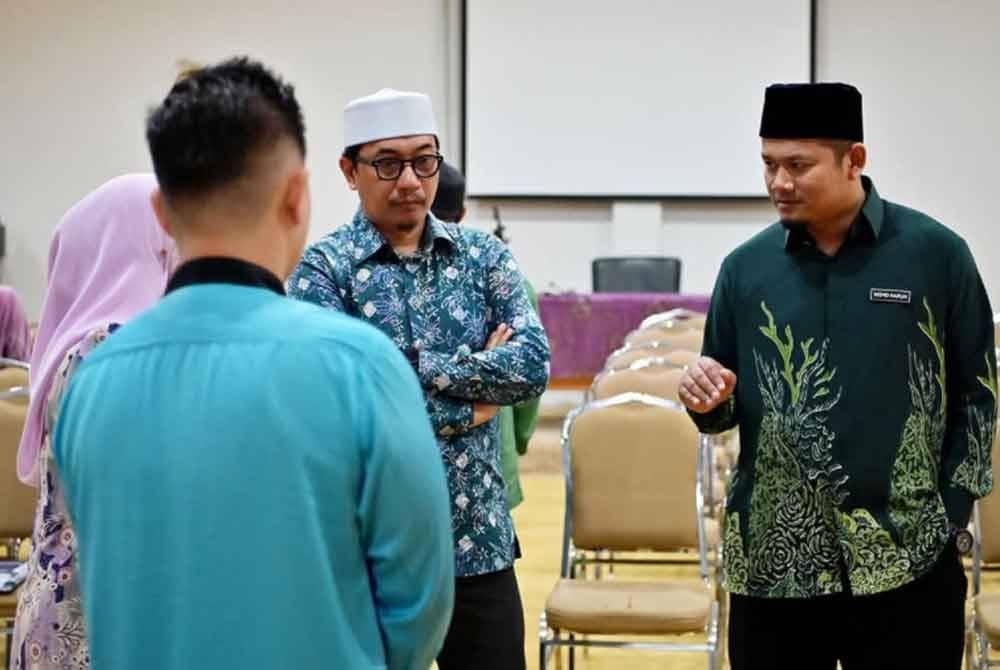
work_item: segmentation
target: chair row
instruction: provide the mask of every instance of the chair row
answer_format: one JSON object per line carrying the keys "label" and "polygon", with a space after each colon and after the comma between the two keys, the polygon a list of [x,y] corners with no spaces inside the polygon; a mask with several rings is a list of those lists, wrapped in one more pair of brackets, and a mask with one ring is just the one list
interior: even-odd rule
{"label": "chair row", "polygon": [[[549,596],[540,620],[539,656],[541,669],[560,648],[568,647],[570,669],[574,668],[576,648],[602,647],[705,652],[709,669],[721,667],[720,623],[725,605],[719,586],[720,546],[718,508],[712,494],[722,488],[712,466],[714,443],[700,435],[679,401],[679,383],[685,367],[699,357],[705,316],[680,309],[647,317],[608,358],[603,369],[594,379],[583,404],[566,417],[562,437],[566,500],[560,579]],[[694,555],[700,580],[636,580],[602,579],[602,567],[611,572],[616,565],[676,565],[678,551]]]}
{"label": "chair row", "polygon": [[[3,503],[0,507],[0,539],[5,547],[7,559],[16,559],[19,555],[22,542],[31,535],[37,499],[37,489],[23,484],[17,477],[15,464],[17,451],[28,410],[28,364],[23,361],[0,357],[0,462],[3,466],[0,470],[0,499]],[[16,611],[19,588],[12,592],[0,594],[0,633],[6,633],[7,658],[10,659],[11,624]]]}
{"label": "chair row", "polygon": [[[546,668],[551,656],[562,647],[569,647],[569,668],[574,669],[575,648],[605,647],[705,653],[709,669],[721,668],[720,622],[726,605],[719,586],[718,531],[706,514],[706,463],[711,461],[711,443],[702,440],[683,407],[675,401],[642,393],[629,392],[586,403],[569,414],[563,427],[562,444],[566,494],[560,577],[549,597],[540,620],[539,644],[540,668]],[[669,579],[658,580],[587,579],[586,565],[662,565],[675,563],[668,554],[680,551],[696,551],[699,580]]]}
{"label": "chair row", "polygon": [[[995,490],[991,494],[975,503],[973,515],[973,541],[971,593],[973,611],[969,624],[968,637],[966,645],[967,667],[971,670],[982,670],[1000,666],[1000,659],[995,658],[1000,652],[1000,593],[983,593],[983,572],[1000,570],[1000,494]],[[992,449],[992,468],[995,481],[1000,482],[1000,426],[997,426]]]}

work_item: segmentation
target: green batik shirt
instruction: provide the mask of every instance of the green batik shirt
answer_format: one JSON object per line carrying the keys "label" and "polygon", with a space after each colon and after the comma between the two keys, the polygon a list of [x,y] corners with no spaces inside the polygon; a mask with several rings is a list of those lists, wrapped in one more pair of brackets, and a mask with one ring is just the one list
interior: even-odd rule
{"label": "green batik shirt", "polygon": [[996,412],[997,377],[990,303],[968,246],[959,236],[924,214],[881,199],[869,178],[862,178],[868,197],[840,252],[830,258],[821,253],[803,227],[774,224],[728,255],[720,270],[706,326],[704,353],[737,373],[734,397],[708,415],[691,414],[701,431],[714,434],[739,425],[742,449],[729,489],[724,535],[727,588],[733,593],[768,598],[802,598],[842,592],[873,594],[898,588],[929,572],[949,540],[949,523],[967,525],[973,501],[992,490],[991,450]]}
{"label": "green batik shirt", "polygon": [[[540,404],[539,397],[515,405],[502,407],[498,414],[500,427],[501,461],[506,489],[507,507],[512,510],[521,504],[524,498],[519,476],[519,456],[525,453],[536,426]],[[537,295],[534,288],[528,280],[524,278],[523,285],[528,299],[537,314],[539,310]]]}

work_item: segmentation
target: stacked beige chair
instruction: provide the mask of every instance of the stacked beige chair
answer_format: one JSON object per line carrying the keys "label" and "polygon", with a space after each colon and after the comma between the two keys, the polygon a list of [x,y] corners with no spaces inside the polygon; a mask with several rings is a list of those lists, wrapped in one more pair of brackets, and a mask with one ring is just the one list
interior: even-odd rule
{"label": "stacked beige chair", "polygon": [[19,362],[15,368],[9,359],[0,359],[0,365],[6,363],[6,367],[0,367],[0,464],[0,499],[4,500],[0,508],[0,538],[7,547],[7,556],[15,556],[20,542],[31,535],[38,489],[22,484],[16,474],[16,455],[27,411],[28,391],[28,377],[27,364]]}
{"label": "stacked beige chair", "polygon": [[[592,399],[597,382],[608,372],[648,364],[651,359],[681,367],[691,364],[699,357],[703,338],[704,315],[680,309],[647,318],[639,328],[627,337],[625,346],[611,354],[605,364],[605,371],[598,375],[587,396],[588,400]],[[718,473],[718,481],[726,482],[738,458],[739,442],[736,430],[710,439],[714,445],[712,462]],[[709,496],[713,501],[724,496],[724,487],[714,485],[711,492],[717,492],[720,496]],[[679,401],[676,392],[666,397]]]}
{"label": "stacked beige chair", "polygon": [[[16,476],[16,455],[27,411],[28,385],[27,363],[3,359],[0,363],[7,366],[0,368],[0,465],[0,534],[8,559],[17,557],[21,543],[31,536],[37,498],[37,489],[24,485]],[[13,593],[0,594],[0,632],[6,633],[7,655],[9,660],[11,623],[15,613],[18,594],[16,589]]]}
{"label": "stacked beige chair", "polygon": [[[680,381],[684,373],[684,369],[666,362],[661,359],[644,359],[623,370],[607,370],[596,377],[590,392],[590,400],[603,400],[626,393],[639,393],[669,400],[680,405],[679,395]],[[706,466],[701,483],[705,487],[706,509],[710,511],[708,526],[709,547],[715,549],[718,545],[718,520],[721,512],[720,503],[725,496],[724,472],[711,466],[717,462],[714,452],[716,444],[714,439],[703,436],[703,447],[707,453]]]}
{"label": "stacked beige chair", "polygon": [[643,320],[639,327],[627,335],[622,347],[610,355],[605,365],[605,369],[623,368],[644,357],[666,357],[671,363],[686,365],[696,358],[701,349],[705,320],[705,315],[684,309],[675,309],[669,311],[652,315]]}
{"label": "stacked beige chair", "polygon": [[998,360],[1000,360],[1000,313],[996,313],[994,316],[994,326],[995,348],[996,355]]}
{"label": "stacked beige chair", "polygon": [[591,399],[596,400],[603,400],[622,393],[633,392],[641,393],[667,399],[679,403],[680,380],[684,373],[684,368],[663,359],[646,358],[636,361],[627,368],[605,370],[596,377],[591,388]]}
{"label": "stacked beige chair", "polygon": [[[588,393],[588,400],[599,401],[627,393],[638,393],[665,399],[680,404],[679,393],[680,380],[684,372],[683,368],[659,358],[638,360],[628,368],[617,370],[606,370],[597,376]],[[713,468],[713,443],[706,442],[705,447],[710,457],[705,460],[706,465],[701,483],[704,487],[706,503],[706,534],[709,548],[714,554],[719,546],[721,506],[717,503],[725,496],[722,475]],[[594,574],[600,578],[602,568],[598,566]],[[693,544],[689,549],[697,549]]]}
{"label": "stacked beige chair", "polygon": [[605,370],[614,370],[627,368],[634,363],[648,359],[656,359],[671,364],[683,367],[695,361],[701,355],[697,352],[685,349],[679,349],[667,344],[652,343],[633,347],[624,347],[613,352],[605,362]]}
{"label": "stacked beige chair", "polygon": [[[20,392],[20,389],[27,389],[28,383],[29,363],[12,358],[0,357],[0,391],[18,390],[19,393],[10,395],[15,396],[15,402],[26,404],[27,400],[26,394]],[[21,396],[19,401],[16,396]]]}
{"label": "stacked beige chair", "polygon": [[[605,647],[705,653],[709,669],[721,668],[719,636],[720,606],[717,575],[708,558],[701,476],[705,457],[696,428],[680,405],[665,399],[637,393],[628,393],[582,405],[568,416],[563,431],[563,453],[566,487],[566,503],[560,579],[548,599],[540,621],[540,668],[544,670],[551,655],[563,646],[569,647],[569,669],[574,669],[574,647]],[[666,553],[697,546],[701,580],[640,581],[581,579],[580,568],[587,563],[640,564],[668,564]],[[612,558],[601,558],[601,548],[616,552]]]}
{"label": "stacked beige chair", "polygon": [[[615,369],[633,364],[649,357],[644,354],[651,350],[657,352],[654,357],[666,357],[668,352],[686,352],[671,355],[671,362],[676,362],[680,365],[688,365],[699,357],[696,353],[702,351],[703,327],[695,327],[696,320],[685,322],[667,319],[634,331],[626,337],[625,346],[612,354],[606,364],[606,368]],[[712,438],[718,448],[715,451],[716,465],[726,478],[738,459],[739,441],[735,431]]]}
{"label": "stacked beige chair", "polygon": [[625,345],[629,347],[658,343],[662,346],[666,345],[676,349],[683,349],[693,351],[701,351],[703,336],[703,331],[699,329],[693,329],[683,326],[670,325],[669,327],[654,327],[636,330],[625,337]]}
{"label": "stacked beige chair", "polygon": [[[974,508],[974,548],[972,562],[972,594],[974,610],[970,628],[970,641],[966,644],[967,668],[977,670],[1000,666],[1000,660],[990,659],[991,650],[1000,650],[1000,593],[982,593],[982,570],[987,566],[995,567],[1000,565],[1000,494],[995,490],[992,494],[978,501]],[[1000,425],[992,448],[992,464],[995,482],[1000,480]]]}
{"label": "stacked beige chair", "polygon": [[671,310],[651,315],[645,318],[641,323],[639,327],[640,330],[652,327],[661,327],[668,324],[674,324],[678,326],[685,326],[694,329],[703,330],[706,322],[706,315],[702,313],[680,308]]}

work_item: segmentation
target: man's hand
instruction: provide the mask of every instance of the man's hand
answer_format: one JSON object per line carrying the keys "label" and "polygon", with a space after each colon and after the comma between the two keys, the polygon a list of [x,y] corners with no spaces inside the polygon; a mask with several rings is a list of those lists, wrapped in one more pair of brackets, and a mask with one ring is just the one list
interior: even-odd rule
{"label": "man's hand", "polygon": [[485,346],[484,351],[489,351],[508,342],[514,334],[514,330],[502,322],[498,327],[489,337]]}
{"label": "man's hand", "polygon": [[[499,412],[500,406],[476,402],[473,407],[474,413],[472,426],[475,427],[487,422],[493,418]],[[513,329],[502,323],[498,327],[489,337],[485,346],[484,351],[489,351],[508,342],[514,334]]]}
{"label": "man's hand", "polygon": [[693,412],[700,413],[707,413],[713,410],[728,399],[732,394],[735,388],[737,380],[735,373],[727,369],[710,357],[701,357],[687,367],[680,381],[679,396],[684,405]]}
{"label": "man's hand", "polygon": [[474,427],[484,424],[496,416],[501,406],[476,402],[473,406],[474,414],[472,425]]}

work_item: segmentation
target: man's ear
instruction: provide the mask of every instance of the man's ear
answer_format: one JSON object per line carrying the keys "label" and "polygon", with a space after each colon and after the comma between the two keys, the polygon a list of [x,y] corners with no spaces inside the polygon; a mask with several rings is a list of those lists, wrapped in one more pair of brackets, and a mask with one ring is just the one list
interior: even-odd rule
{"label": "man's ear", "polygon": [[161,190],[157,187],[150,196],[150,201],[160,227],[169,237],[174,238],[172,228],[167,211],[167,207]]}
{"label": "man's ear", "polygon": [[859,179],[866,165],[867,159],[867,147],[862,143],[854,143],[851,147],[847,154],[849,161],[849,175],[851,179]]}
{"label": "man's ear", "polygon": [[285,185],[281,208],[284,215],[282,219],[290,225],[297,226],[301,225],[308,226],[310,213],[310,199],[309,172],[307,168],[303,166],[289,175]]}
{"label": "man's ear", "polygon": [[340,167],[351,190],[357,190],[357,166],[353,161],[346,157],[342,156],[339,162]]}

